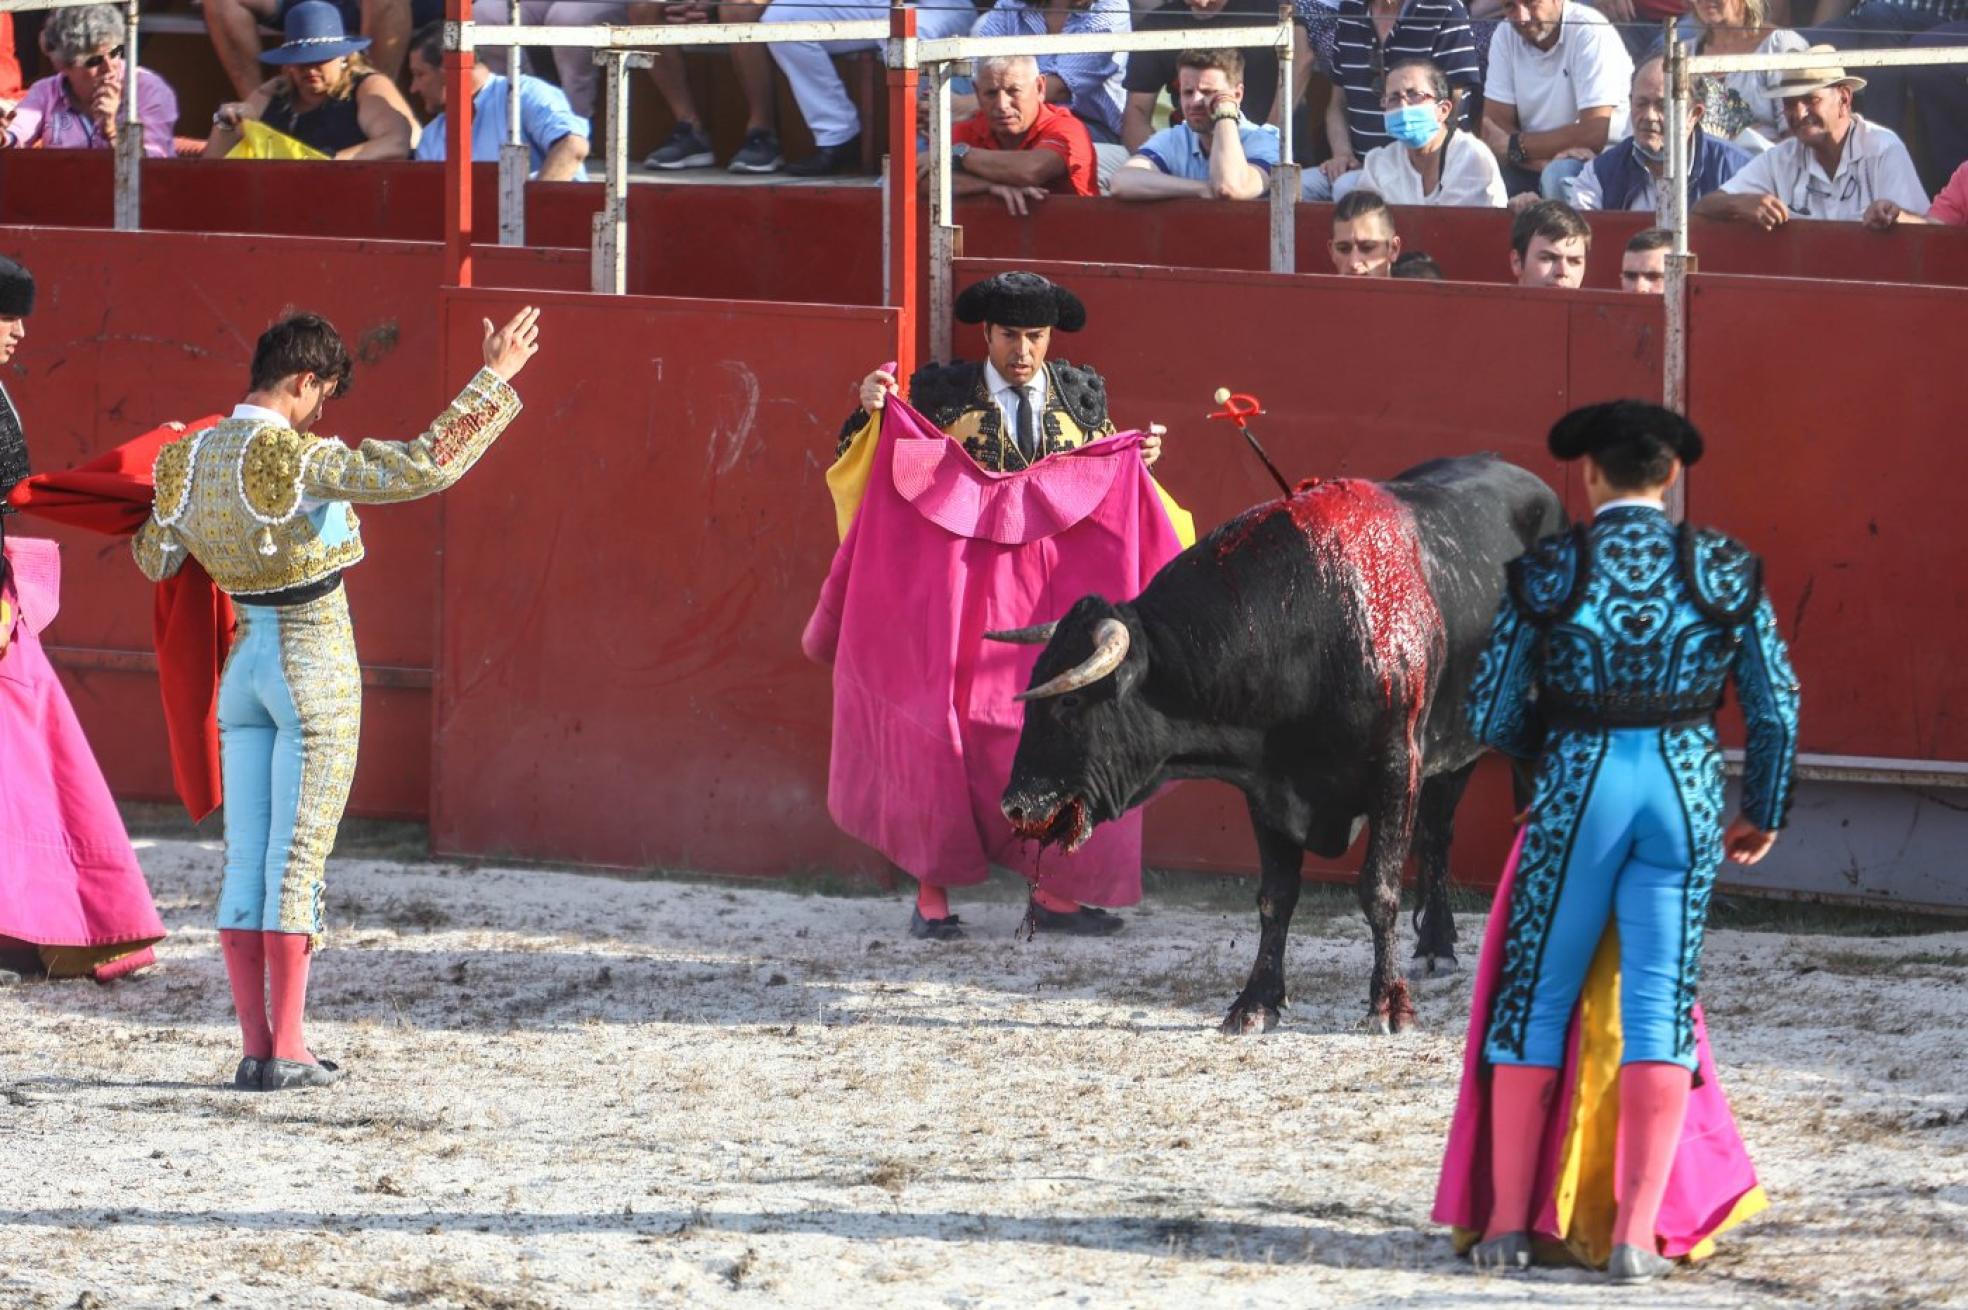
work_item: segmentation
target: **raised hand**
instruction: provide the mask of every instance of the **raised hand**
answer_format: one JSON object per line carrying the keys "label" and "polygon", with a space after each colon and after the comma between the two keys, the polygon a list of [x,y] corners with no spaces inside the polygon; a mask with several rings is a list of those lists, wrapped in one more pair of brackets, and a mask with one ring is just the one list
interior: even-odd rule
{"label": "raised hand", "polygon": [[538,351],[538,307],[527,306],[496,331],[490,319],[482,320],[484,333],[483,346],[485,366],[509,383]]}

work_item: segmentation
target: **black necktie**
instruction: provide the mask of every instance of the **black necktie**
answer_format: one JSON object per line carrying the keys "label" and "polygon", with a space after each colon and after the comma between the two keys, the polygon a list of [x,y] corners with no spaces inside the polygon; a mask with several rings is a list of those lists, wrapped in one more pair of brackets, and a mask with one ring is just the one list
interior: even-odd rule
{"label": "black necktie", "polygon": [[1037,441],[1033,414],[1028,389],[1021,387],[1016,389],[1017,401],[1015,418],[1018,445],[1028,464],[1037,461]]}

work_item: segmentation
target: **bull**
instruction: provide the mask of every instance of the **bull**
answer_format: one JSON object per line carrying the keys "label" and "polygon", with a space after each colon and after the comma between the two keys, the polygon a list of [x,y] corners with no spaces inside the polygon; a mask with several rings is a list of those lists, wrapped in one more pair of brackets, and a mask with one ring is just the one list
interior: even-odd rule
{"label": "bull", "polygon": [[1227,1035],[1270,1031],[1285,1004],[1284,954],[1306,850],[1331,859],[1345,854],[1364,823],[1369,833],[1357,888],[1375,948],[1367,1024],[1387,1033],[1413,1022],[1413,1001],[1394,957],[1402,873],[1412,849],[1418,873],[1417,973],[1455,968],[1455,930],[1447,895],[1448,855],[1457,805],[1481,752],[1463,705],[1504,588],[1507,563],[1565,522],[1562,504],[1540,477],[1486,454],[1431,461],[1385,482],[1313,480],[1222,525],[1160,570],[1135,600],[1119,604],[1087,595],[1056,623],[989,635],[998,640],[1041,643],[1002,812],[1023,835],[1068,850],[1175,779],[1222,779],[1247,799],[1261,864],[1258,959],[1221,1027]]}

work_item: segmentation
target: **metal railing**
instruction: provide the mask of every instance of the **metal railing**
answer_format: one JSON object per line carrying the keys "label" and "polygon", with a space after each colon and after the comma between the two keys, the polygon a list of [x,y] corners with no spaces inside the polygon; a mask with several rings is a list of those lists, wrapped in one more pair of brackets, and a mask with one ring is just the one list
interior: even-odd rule
{"label": "metal railing", "polygon": [[[125,85],[120,107],[123,127],[114,145],[114,228],[129,232],[140,227],[140,182],[145,143],[139,108],[139,31],[140,15],[138,0],[124,0],[123,12],[126,29],[124,44]],[[101,3],[105,0],[0,0],[0,14],[47,11]]]}

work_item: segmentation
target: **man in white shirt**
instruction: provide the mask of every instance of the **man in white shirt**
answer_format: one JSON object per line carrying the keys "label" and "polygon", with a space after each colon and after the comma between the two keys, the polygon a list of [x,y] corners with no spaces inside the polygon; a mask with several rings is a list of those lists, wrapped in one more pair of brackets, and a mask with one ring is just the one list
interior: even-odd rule
{"label": "man in white shirt", "polygon": [[[1751,223],[1772,231],[1794,217],[1865,222],[1868,227],[1886,230],[1900,211],[1924,213],[1930,204],[1905,145],[1893,131],[1869,122],[1852,111],[1853,95],[1867,84],[1828,61],[1822,67],[1787,71],[1776,89],[1791,136],[1752,160],[1717,191],[1703,198],[1693,210],[1699,216]],[[1835,56],[1832,46],[1814,45],[1810,52]]]}
{"label": "man in white shirt", "polygon": [[1367,152],[1357,187],[1379,193],[1387,203],[1438,206],[1504,207],[1508,200],[1495,156],[1472,135],[1454,129],[1455,105],[1447,76],[1431,59],[1412,59],[1396,64],[1385,76],[1381,101],[1386,129],[1395,141]]}
{"label": "man in white shirt", "polygon": [[1505,25],[1497,26],[1491,41],[1481,133],[1502,166],[1506,187],[1513,193],[1535,190],[1546,199],[1562,199],[1567,181],[1578,174],[1609,143],[1626,135],[1632,62],[1618,33],[1601,13],[1577,0],[1504,0]]}

